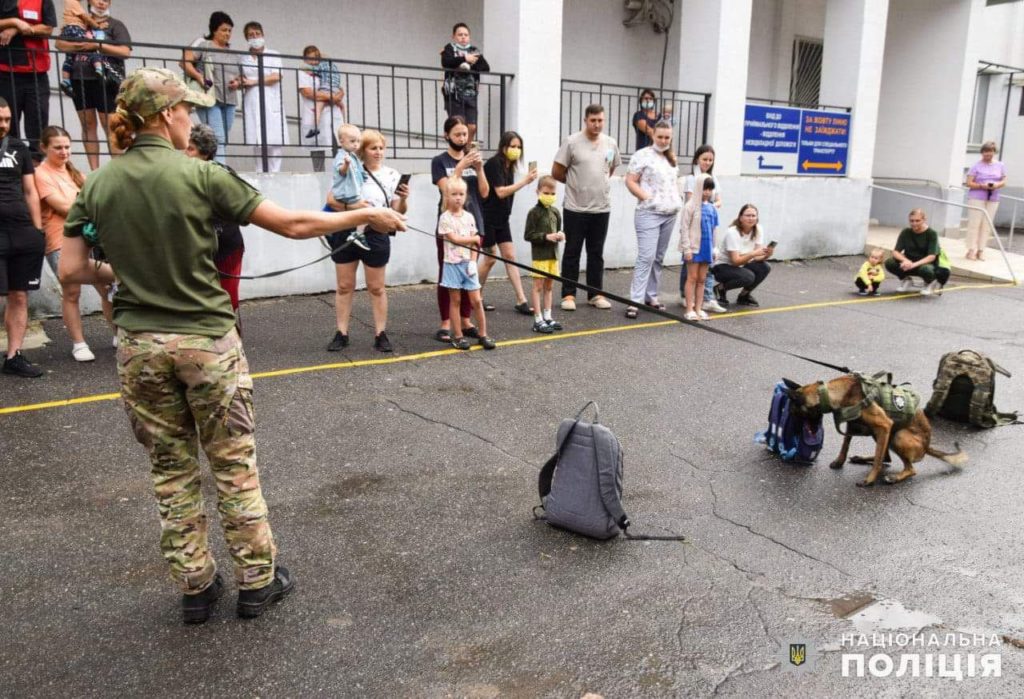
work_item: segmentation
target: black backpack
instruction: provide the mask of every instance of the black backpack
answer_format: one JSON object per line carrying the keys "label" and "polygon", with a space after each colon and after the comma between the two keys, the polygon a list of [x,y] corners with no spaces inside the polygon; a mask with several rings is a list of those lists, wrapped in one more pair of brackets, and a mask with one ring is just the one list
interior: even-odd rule
{"label": "black backpack", "polygon": [[933,384],[933,394],[924,411],[929,417],[940,416],[953,421],[967,423],[983,428],[989,428],[1010,424],[1019,424],[1016,412],[999,412],[994,405],[995,377],[998,372],[1009,378],[1012,374],[981,353],[970,349],[944,354],[940,361],[936,378]]}

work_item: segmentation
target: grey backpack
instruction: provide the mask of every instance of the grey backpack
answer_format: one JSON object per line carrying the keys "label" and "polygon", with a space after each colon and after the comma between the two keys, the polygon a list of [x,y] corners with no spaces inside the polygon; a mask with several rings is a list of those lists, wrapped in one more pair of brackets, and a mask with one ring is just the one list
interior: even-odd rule
{"label": "grey backpack", "polygon": [[[680,536],[657,536],[635,535],[628,533],[630,522],[622,507],[623,455],[619,441],[609,429],[598,422],[599,417],[597,404],[590,400],[574,419],[563,420],[558,430],[556,440],[557,450],[541,469],[538,483],[541,505],[534,509],[535,518],[547,521],[550,525],[597,539],[604,540],[616,537],[620,532],[631,539],[685,540]],[[595,411],[594,423],[590,423],[580,420],[583,414],[592,404]],[[542,516],[537,513],[538,509],[544,510]]]}

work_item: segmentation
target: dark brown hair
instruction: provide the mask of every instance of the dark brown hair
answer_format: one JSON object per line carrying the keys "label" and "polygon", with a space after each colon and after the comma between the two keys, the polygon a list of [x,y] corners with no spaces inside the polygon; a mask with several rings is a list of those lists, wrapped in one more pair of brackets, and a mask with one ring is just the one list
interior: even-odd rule
{"label": "dark brown hair", "polygon": [[[65,137],[71,140],[70,134],[64,129],[58,126],[53,125],[45,127],[40,135],[40,143],[43,149],[48,147],[53,139],[60,137]],[[65,166],[72,180],[79,189],[84,185],[85,179],[84,175],[78,170],[69,159]]]}

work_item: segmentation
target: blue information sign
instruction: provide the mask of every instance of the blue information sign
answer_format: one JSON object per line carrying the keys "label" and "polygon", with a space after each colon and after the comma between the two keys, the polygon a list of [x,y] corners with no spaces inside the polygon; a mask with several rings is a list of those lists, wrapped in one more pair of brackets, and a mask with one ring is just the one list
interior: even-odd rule
{"label": "blue information sign", "polygon": [[746,104],[744,123],[742,173],[747,174],[820,175],[841,176],[846,175],[849,146],[850,113],[755,104]]}

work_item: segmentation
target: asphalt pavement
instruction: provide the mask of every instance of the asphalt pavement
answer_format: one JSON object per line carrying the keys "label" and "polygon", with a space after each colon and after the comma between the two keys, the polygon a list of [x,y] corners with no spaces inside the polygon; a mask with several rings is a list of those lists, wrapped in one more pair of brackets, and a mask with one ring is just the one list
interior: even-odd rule
{"label": "asphalt pavement", "polygon": [[[392,357],[373,352],[368,300],[358,293],[350,349],[336,354],[324,351],[334,330],[331,294],[243,303],[245,344],[255,376],[258,458],[281,559],[296,575],[296,593],[254,622],[235,618],[233,584],[208,624],[184,628],[176,594],[158,550],[159,528],[144,452],[132,437],[119,400],[110,338],[98,317],[85,319],[96,362],[78,366],[58,319],[43,323],[52,343],[29,355],[49,372],[39,381],[0,376],[0,560],[1,696],[151,696],[539,697],[824,696],[1024,696],[1024,630],[1022,426],[985,431],[936,420],[932,444],[943,450],[958,442],[971,459],[961,471],[927,457],[914,478],[898,486],[855,487],[864,467],[828,468],[840,441],[829,422],[823,454],[811,468],[784,465],[753,440],[766,421],[772,386],[783,376],[805,383],[836,375],[784,350],[867,371],[885,368],[927,397],[941,354],[967,347],[985,352],[1016,375],[999,379],[995,400],[1000,409],[1024,409],[1024,306],[1021,289],[954,279],[942,297],[896,296],[890,279],[882,297],[863,299],[852,293],[859,256],[777,265],[757,295],[762,308],[716,317],[709,325],[756,341],[778,352],[647,315],[626,321],[620,308],[556,313],[567,329],[554,337],[534,335],[503,280],[489,283],[487,298],[499,308],[487,317],[499,348],[458,353],[433,340],[438,311],[432,286],[390,289]],[[592,399],[625,448],[625,507],[640,532],[684,534],[687,542],[590,541],[532,520],[538,469],[553,451],[556,427]],[[995,644],[858,647],[862,633],[920,635],[922,643],[960,633]],[[880,652],[908,672],[843,677],[844,655],[860,653],[866,666]],[[958,663],[963,678],[941,676],[924,654]],[[663,299],[679,312],[673,267],[663,281]],[[1000,675],[981,677],[980,655],[998,654]],[[217,526],[211,526],[211,544],[222,567],[230,565]],[[608,272],[607,288],[624,293],[630,272]],[[804,644],[807,661],[794,664],[789,645]],[[860,439],[853,451],[871,452],[871,440]],[[212,487],[206,504],[215,522]]]}

